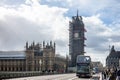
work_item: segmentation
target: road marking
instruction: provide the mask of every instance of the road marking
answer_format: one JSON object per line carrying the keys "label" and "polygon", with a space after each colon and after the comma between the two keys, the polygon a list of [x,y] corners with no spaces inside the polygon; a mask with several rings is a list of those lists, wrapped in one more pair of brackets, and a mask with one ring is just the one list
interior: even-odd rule
{"label": "road marking", "polygon": [[89,79],[90,80],[100,80],[100,77],[99,76],[95,76]]}
{"label": "road marking", "polygon": [[74,77],[70,79],[67,80],[74,80],[78,78]]}

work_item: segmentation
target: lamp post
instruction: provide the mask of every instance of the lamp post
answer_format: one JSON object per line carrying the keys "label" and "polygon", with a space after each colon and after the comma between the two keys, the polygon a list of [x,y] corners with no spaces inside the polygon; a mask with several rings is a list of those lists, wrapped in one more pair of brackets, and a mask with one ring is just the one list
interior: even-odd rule
{"label": "lamp post", "polygon": [[40,66],[40,72],[41,70],[41,66],[42,62],[40,58],[39,62]]}

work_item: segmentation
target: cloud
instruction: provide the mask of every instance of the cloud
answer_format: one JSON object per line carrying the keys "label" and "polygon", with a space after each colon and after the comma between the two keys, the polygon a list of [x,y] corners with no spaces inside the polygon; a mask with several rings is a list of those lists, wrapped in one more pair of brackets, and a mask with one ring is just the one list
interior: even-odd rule
{"label": "cloud", "polygon": [[78,1],[70,0],[45,0],[40,2],[43,4],[48,4],[50,6],[56,6],[60,7],[58,6],[69,8],[71,13],[73,13],[78,9],[80,12],[80,14],[85,15],[92,15],[96,13],[103,8],[106,7],[107,3],[108,5],[108,1],[100,0],[102,1],[91,0],[87,1],[89,0],[76,0]]}
{"label": "cloud", "polygon": [[[26,41],[30,42],[34,41],[38,42],[42,42],[43,40],[48,41],[52,40],[52,41],[61,42],[62,45],[62,42],[68,40],[66,39],[68,34],[67,33],[68,26],[67,25],[68,21],[66,20],[69,20],[62,15],[67,11],[67,9],[55,7],[49,7],[46,5],[41,5],[36,1],[32,2],[31,0],[31,2],[28,6],[28,2],[24,4],[19,4],[21,5],[16,8],[10,7],[0,7],[0,11],[2,14],[0,16],[0,29],[1,31],[0,38],[1,36],[0,43],[1,50],[16,50],[16,47],[20,48],[18,49],[23,49]],[[59,47],[59,44],[58,45]]]}
{"label": "cloud", "polygon": [[[96,15],[89,17],[83,17],[83,20],[85,24],[85,28],[87,29],[87,33],[85,33],[85,34],[87,38],[86,42],[85,40],[87,46],[86,47],[85,49],[87,53],[85,54],[91,55],[92,59],[95,60],[99,60],[103,62],[104,62],[104,66],[105,64],[105,59],[109,53],[109,46],[115,45],[116,49],[119,50],[120,45],[119,47],[120,42],[118,41],[120,41],[119,36],[120,38],[119,34],[120,30],[119,31],[119,27],[120,29],[119,24],[120,26],[119,21],[114,21],[116,22],[109,25],[105,24],[100,18],[100,17],[99,13],[98,15]],[[95,57],[97,56],[99,55],[99,57]],[[103,59],[103,60],[101,59],[102,57]],[[98,59],[95,59],[96,58]]]}
{"label": "cloud", "polygon": [[[87,1],[89,0],[76,0],[78,1],[70,0],[28,0],[20,1],[16,2],[15,0],[11,0],[15,3],[11,3],[10,1],[6,0],[2,0],[0,4],[0,49],[3,50],[23,50],[24,48],[25,43],[27,40],[30,44],[33,41],[42,43],[44,40],[48,42],[51,40],[56,42],[57,46],[56,45],[57,49],[56,52],[61,54],[62,55],[68,54],[69,34],[68,30],[69,28],[69,22],[71,19],[71,17],[76,15],[77,8],[79,11],[79,16],[80,14],[83,18],[84,23],[87,30],[87,33],[85,33],[87,39],[85,42],[87,46],[85,49],[86,53],[86,54],[91,55],[94,61],[95,60],[100,60],[100,58],[104,59],[105,63],[105,59],[108,54],[109,45],[115,45],[116,50],[119,50],[120,44],[120,40],[119,35],[120,31],[119,8],[120,5],[118,0],[110,0],[102,1],[104,0],[99,1],[93,0]],[[98,56],[99,55],[98,59],[96,56]]]}
{"label": "cloud", "polygon": [[[68,13],[65,14],[70,17],[71,16],[74,14],[75,15],[76,15],[75,13],[77,9],[79,10],[79,14],[82,16],[91,16],[99,14],[101,15],[100,18],[100,20],[101,18],[104,23],[105,21],[105,24],[110,24],[117,19],[118,20],[119,20],[120,14],[119,15],[120,11],[119,12],[120,7],[119,0],[98,0],[100,1],[92,0],[75,0],[77,1],[71,0],[43,0],[45,1],[41,0],[41,4],[46,4],[50,6],[55,6],[68,8],[69,9]],[[70,13],[72,14],[69,14]]]}
{"label": "cloud", "polygon": [[[106,26],[105,26],[101,20],[99,19],[99,15],[95,15],[97,16],[86,17],[82,19],[84,19],[85,26],[87,30],[86,36],[87,38],[87,42],[86,40],[87,47],[92,48],[94,48],[94,50],[101,51],[102,49],[102,52],[104,48],[105,50],[105,48],[107,45],[106,44],[107,40],[108,42],[107,38],[109,37],[110,33],[111,30]],[[104,43],[106,46],[103,45]]]}
{"label": "cloud", "polygon": [[6,0],[1,0],[0,2],[0,6],[11,5],[18,5],[23,3],[24,2],[26,1],[24,0],[10,0],[12,1]]}

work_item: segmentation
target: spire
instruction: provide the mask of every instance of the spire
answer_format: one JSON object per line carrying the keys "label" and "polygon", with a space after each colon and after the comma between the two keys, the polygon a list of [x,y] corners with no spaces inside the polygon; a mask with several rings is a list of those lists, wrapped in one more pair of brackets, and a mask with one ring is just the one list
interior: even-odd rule
{"label": "spire", "polygon": [[111,52],[115,52],[114,45],[113,45],[111,49]]}
{"label": "spire", "polygon": [[43,41],[43,48],[45,48],[45,41]]}
{"label": "spire", "polygon": [[112,50],[114,50],[114,44],[111,49]]}
{"label": "spire", "polygon": [[54,41],[53,47],[55,51],[56,48],[56,43]]}
{"label": "spire", "polygon": [[52,41],[50,41],[50,45],[52,48]]}
{"label": "spire", "polygon": [[26,43],[26,51],[28,48],[28,40]]}
{"label": "spire", "polygon": [[77,10],[77,18],[78,16],[78,8]]}
{"label": "spire", "polygon": [[54,49],[56,47],[56,43],[54,41]]}
{"label": "spire", "polygon": [[78,9],[77,12],[76,20],[79,20]]}
{"label": "spire", "polygon": [[33,40],[33,48],[35,46],[35,42]]}

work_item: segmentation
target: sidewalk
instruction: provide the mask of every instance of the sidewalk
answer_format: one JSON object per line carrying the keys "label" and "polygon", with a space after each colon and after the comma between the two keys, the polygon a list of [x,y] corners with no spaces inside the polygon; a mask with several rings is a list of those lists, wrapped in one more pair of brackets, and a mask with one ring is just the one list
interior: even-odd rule
{"label": "sidewalk", "polygon": [[100,80],[103,80],[103,76],[102,73],[99,73],[100,77]]}
{"label": "sidewalk", "polygon": [[103,78],[102,73],[98,73],[94,75],[93,75],[92,79],[95,80],[103,80]]}

